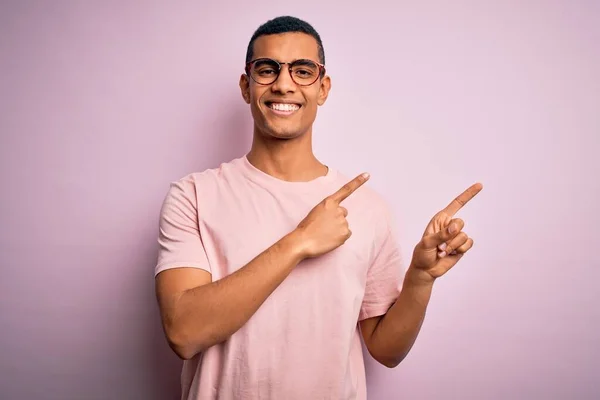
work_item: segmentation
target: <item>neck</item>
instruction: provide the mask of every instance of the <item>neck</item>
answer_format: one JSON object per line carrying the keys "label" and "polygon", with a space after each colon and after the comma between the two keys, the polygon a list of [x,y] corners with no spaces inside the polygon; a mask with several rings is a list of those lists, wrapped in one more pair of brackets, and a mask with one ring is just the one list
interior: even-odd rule
{"label": "neck", "polygon": [[312,148],[312,134],[311,130],[296,138],[290,139],[274,139],[265,136],[255,130],[251,149],[247,156],[248,161],[255,167],[272,176],[285,181],[295,182],[310,181],[326,174],[328,168],[319,161],[314,155]]}

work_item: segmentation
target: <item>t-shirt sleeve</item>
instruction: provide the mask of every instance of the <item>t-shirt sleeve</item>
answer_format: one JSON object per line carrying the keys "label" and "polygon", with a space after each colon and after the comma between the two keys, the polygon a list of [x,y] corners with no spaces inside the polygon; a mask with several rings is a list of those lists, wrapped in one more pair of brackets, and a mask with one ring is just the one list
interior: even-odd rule
{"label": "t-shirt sleeve", "polygon": [[179,267],[189,267],[202,269],[211,272],[209,264],[200,233],[195,180],[189,176],[171,184],[160,211],[158,241],[158,258],[155,270],[155,276],[163,270]]}
{"label": "t-shirt sleeve", "polygon": [[380,239],[371,265],[367,273],[366,288],[359,316],[359,321],[377,316],[384,315],[394,303],[398,297],[401,289],[404,270],[404,264],[400,246],[399,247],[397,231],[394,226],[395,221],[387,209],[381,225],[379,235]]}

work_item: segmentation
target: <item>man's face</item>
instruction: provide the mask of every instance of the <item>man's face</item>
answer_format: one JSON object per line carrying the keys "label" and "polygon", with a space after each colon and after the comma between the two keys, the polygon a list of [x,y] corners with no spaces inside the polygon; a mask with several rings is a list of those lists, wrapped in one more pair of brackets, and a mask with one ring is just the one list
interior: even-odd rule
{"label": "man's face", "polygon": [[[240,87],[245,101],[250,104],[256,132],[264,136],[279,139],[292,139],[311,131],[317,112],[317,107],[325,103],[330,87],[330,78],[326,76],[318,79],[312,84],[308,86],[301,86],[294,82],[289,73],[289,64],[284,64],[276,81],[268,85],[261,85],[245,74],[240,77]],[[255,40],[253,50],[253,60],[261,58],[268,58],[281,62],[292,62],[298,60],[307,59],[319,63],[317,42],[312,36],[302,33],[285,33],[281,34],[261,36]]]}

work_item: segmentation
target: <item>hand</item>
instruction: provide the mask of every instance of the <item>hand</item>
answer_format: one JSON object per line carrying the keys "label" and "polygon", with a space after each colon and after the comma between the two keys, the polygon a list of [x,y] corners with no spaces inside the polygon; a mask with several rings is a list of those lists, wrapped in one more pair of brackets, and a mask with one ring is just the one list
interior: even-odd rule
{"label": "hand", "polygon": [[339,204],[361,186],[369,179],[369,175],[365,173],[358,176],[345,185],[335,193],[327,197],[313,208],[309,213],[299,224],[296,230],[299,234],[301,242],[301,252],[304,258],[309,258],[316,257],[331,251],[340,246],[347,241],[352,234],[350,230],[346,218],[349,212]]}
{"label": "hand", "polygon": [[426,281],[431,282],[443,275],[454,266],[473,245],[473,239],[468,237],[466,233],[462,231],[464,227],[464,221],[453,217],[460,209],[482,190],[483,185],[477,182],[457,197],[445,208],[436,214],[429,223],[423,235],[422,239],[415,248],[411,265]]}

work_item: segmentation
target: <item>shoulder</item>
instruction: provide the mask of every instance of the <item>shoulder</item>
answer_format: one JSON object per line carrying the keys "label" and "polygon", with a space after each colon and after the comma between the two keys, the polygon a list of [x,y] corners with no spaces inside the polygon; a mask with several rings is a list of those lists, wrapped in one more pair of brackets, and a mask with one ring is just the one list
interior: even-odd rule
{"label": "shoulder", "polygon": [[164,203],[185,203],[191,207],[197,207],[197,203],[201,203],[205,206],[210,203],[211,198],[223,192],[222,188],[226,185],[230,185],[235,181],[239,180],[240,176],[238,165],[240,159],[235,159],[230,161],[222,163],[218,166],[197,172],[192,172],[170,182],[164,199]]}
{"label": "shoulder", "polygon": [[170,181],[168,195],[182,195],[188,197],[193,196],[197,196],[201,193],[210,193],[213,188],[231,180],[239,174],[239,169],[238,167],[239,159],[235,159],[230,161],[221,163],[218,167],[209,168],[199,172],[191,172],[171,182]]}

